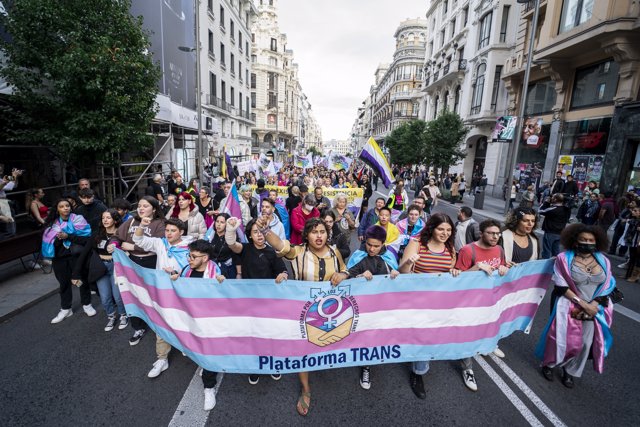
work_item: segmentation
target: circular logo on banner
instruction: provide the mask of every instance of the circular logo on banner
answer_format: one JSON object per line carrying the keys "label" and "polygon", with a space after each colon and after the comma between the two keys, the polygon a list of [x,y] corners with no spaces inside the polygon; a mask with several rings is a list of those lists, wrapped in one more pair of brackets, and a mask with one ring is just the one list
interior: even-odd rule
{"label": "circular logo on banner", "polygon": [[355,330],[354,318],[358,315],[357,310],[352,297],[348,295],[349,287],[345,286],[325,291],[320,291],[317,289],[312,289],[311,297],[314,299],[306,303],[301,318],[301,331],[310,343],[323,347],[334,343],[346,338],[349,334]]}

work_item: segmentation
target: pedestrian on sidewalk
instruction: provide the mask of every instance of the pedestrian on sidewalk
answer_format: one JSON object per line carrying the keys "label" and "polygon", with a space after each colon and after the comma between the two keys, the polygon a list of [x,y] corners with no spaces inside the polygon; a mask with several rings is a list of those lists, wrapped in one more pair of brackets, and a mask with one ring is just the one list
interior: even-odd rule
{"label": "pedestrian on sidewalk", "polygon": [[533,208],[535,197],[535,188],[533,185],[529,185],[526,190],[523,194],[522,199],[519,205],[520,208]]}
{"label": "pedestrian on sidewalk", "polygon": [[626,256],[628,248],[624,243],[623,237],[625,233],[627,223],[631,216],[632,210],[637,207],[635,200],[632,200],[623,208],[618,217],[618,220],[615,227],[609,251],[609,255]]}
{"label": "pedestrian on sidewalk", "polygon": [[472,217],[473,213],[472,209],[466,206],[462,206],[458,211],[457,218],[458,221],[455,224],[455,239],[454,244],[456,253],[458,253],[463,246],[476,241],[480,239],[481,235],[478,222]]}
{"label": "pedestrian on sidewalk", "polygon": [[[58,314],[51,320],[51,324],[57,324],[73,314],[72,307],[72,271],[84,246],[89,240],[91,233],[91,228],[88,222],[82,216],[71,213],[71,204],[65,199],[59,199],[53,206],[52,210],[45,223],[41,250],[43,257],[52,259],[52,266],[54,274],[59,283],[59,290],[61,301],[61,308]],[[79,287],[81,302],[85,313],[91,318],[97,313],[91,304],[91,292],[87,282]]]}
{"label": "pedestrian on sidewalk", "polygon": [[546,201],[541,205],[539,213],[544,217],[542,225],[542,230],[544,231],[541,258],[546,259],[557,256],[560,252],[560,236],[562,231],[566,226],[569,220],[571,210],[565,203],[564,197],[560,192],[551,197],[551,201]]}

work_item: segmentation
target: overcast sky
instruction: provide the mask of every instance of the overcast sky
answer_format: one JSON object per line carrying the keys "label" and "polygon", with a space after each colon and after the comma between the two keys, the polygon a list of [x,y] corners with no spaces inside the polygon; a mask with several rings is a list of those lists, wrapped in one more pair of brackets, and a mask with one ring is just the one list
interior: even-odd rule
{"label": "overcast sky", "polygon": [[324,140],[348,138],[359,106],[365,99],[374,80],[374,73],[378,64],[391,62],[395,47],[394,33],[400,22],[406,19],[425,18],[428,0],[278,0],[280,31],[288,35],[288,49],[293,49],[295,61],[299,64],[299,74],[301,85],[311,104],[316,118],[320,124]]}

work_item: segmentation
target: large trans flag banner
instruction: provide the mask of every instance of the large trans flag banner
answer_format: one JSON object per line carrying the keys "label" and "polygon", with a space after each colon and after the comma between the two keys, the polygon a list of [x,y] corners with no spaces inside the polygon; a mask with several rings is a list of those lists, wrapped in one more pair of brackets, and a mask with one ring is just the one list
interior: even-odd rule
{"label": "large trans flag banner", "polygon": [[122,251],[115,251],[115,276],[128,314],[144,319],[156,333],[205,369],[218,372],[267,374],[307,371],[333,368],[426,360],[452,360],[491,352],[500,340],[519,330],[527,331],[550,282],[553,264],[550,260],[529,262],[513,267],[506,276],[486,276],[484,272],[470,272],[453,279],[450,275],[402,275],[393,280],[381,275],[368,282],[363,278],[347,280],[334,289],[328,282],[288,281],[278,285],[272,280],[227,280],[221,284],[209,279],[182,278],[173,282],[165,272],[142,268],[130,261]]}

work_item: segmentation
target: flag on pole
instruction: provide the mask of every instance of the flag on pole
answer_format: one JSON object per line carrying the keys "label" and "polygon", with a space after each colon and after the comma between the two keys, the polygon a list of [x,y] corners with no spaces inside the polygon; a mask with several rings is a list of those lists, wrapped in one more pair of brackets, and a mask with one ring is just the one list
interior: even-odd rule
{"label": "flag on pole", "polygon": [[359,156],[383,181],[386,188],[388,188],[395,179],[386,158],[373,137],[370,137]]}
{"label": "flag on pole", "polygon": [[228,174],[226,160],[226,146],[223,146],[223,157],[221,167],[220,169],[221,175],[223,178],[228,179]]}
{"label": "flag on pole", "polygon": [[[225,204],[221,207],[220,212],[229,214],[232,217],[238,218],[240,221],[240,225],[237,230],[238,237],[238,241],[245,243],[247,242],[242,221],[242,214],[239,196],[237,191],[235,179],[234,179],[231,185],[231,189],[229,194],[225,200]],[[204,236],[205,240],[211,241],[212,237],[215,232],[214,228],[215,222],[214,222],[207,231]]]}

